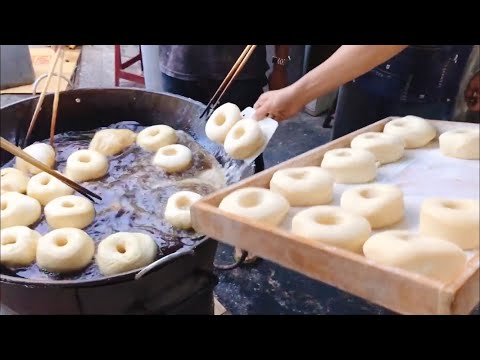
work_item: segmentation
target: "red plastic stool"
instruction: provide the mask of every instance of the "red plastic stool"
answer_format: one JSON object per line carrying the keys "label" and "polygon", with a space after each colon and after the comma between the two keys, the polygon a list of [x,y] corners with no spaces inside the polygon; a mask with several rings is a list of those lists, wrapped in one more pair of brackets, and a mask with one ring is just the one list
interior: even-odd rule
{"label": "red plastic stool", "polygon": [[115,53],[114,51],[115,57],[115,86],[119,86],[120,79],[124,79],[140,84],[145,85],[145,80],[143,75],[138,75],[124,70],[126,69],[139,61],[143,72],[143,65],[141,49],[139,45],[139,54],[128,60],[122,63],[121,52],[121,45],[115,45]]}

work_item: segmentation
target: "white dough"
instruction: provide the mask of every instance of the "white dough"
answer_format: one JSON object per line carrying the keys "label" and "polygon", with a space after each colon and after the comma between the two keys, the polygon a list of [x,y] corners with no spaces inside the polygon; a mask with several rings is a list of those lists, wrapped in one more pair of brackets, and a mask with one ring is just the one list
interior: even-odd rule
{"label": "white dough", "polygon": [[367,240],[363,246],[363,250],[365,257],[386,266],[396,267],[434,279],[444,282],[450,282],[462,273],[466,265],[467,259],[466,254],[456,245],[438,238],[425,236],[420,235],[412,232],[400,230],[392,230],[379,233],[374,235]]}
{"label": "white dough", "polygon": [[367,219],[373,229],[381,228],[395,224],[403,219],[405,210],[404,209],[403,193],[400,188],[394,185],[386,184],[376,184],[361,185],[345,190],[340,198],[340,206],[344,209],[350,212],[361,216]]}
{"label": "white dough", "polygon": [[[23,149],[25,152],[37,160],[44,164],[49,168],[53,168],[55,164],[55,160],[56,156],[55,151],[53,147],[47,144],[43,143],[35,143]],[[42,171],[42,170],[30,164],[17,156],[16,161],[16,168],[27,174],[29,173],[36,174]]]}
{"label": "white dough", "polygon": [[0,264],[10,267],[20,267],[27,266],[34,262],[36,257],[37,240],[42,236],[37,232],[25,226],[16,226],[1,230],[0,234],[1,239],[0,258]]}
{"label": "white dough", "polygon": [[479,245],[480,231],[479,232],[480,222],[479,210],[480,204],[479,200],[461,199],[429,198],[423,201],[420,211],[420,233],[423,235],[437,237],[454,243],[465,250],[472,249],[478,249]]}
{"label": "white dough", "polygon": [[442,133],[439,137],[439,147],[442,154],[448,157],[470,160],[476,160],[480,159],[480,129],[461,128],[459,129],[452,130]]}
{"label": "white dough", "polygon": [[183,145],[179,144],[175,144],[162,147],[158,150],[153,159],[153,164],[159,166],[169,173],[181,172],[191,167],[192,161],[192,154],[191,150],[187,147]]}
{"label": "white dough", "polygon": [[51,201],[45,206],[44,211],[46,220],[49,226],[54,229],[68,227],[82,229],[86,227],[92,223],[95,216],[95,210],[92,202],[85,198],[73,195],[68,195],[59,197]]}
{"label": "white dough", "polygon": [[388,134],[400,136],[405,140],[405,148],[408,149],[420,148],[426,145],[435,138],[437,133],[435,127],[426,120],[416,116],[409,115],[404,117],[395,119],[388,122],[384,127],[383,132]]}
{"label": "white dough", "polygon": [[70,195],[74,193],[74,189],[47,173],[43,172],[35,175],[29,180],[27,187],[27,195],[36,199],[44,206],[52,200],[61,196]]}
{"label": "white dough", "polygon": [[333,192],[334,180],[332,175],[326,170],[319,167],[311,166],[307,167],[292,168],[279,170],[274,173],[270,182],[270,190],[274,192],[279,193],[285,197],[289,202],[290,206],[309,206],[326,204],[331,202],[333,198]]}
{"label": "white dough", "polygon": [[243,160],[248,158],[253,155],[264,145],[266,140],[259,124],[255,119],[246,118],[237,122],[230,130],[225,138],[224,147],[227,154],[234,159]]}
{"label": "white dough", "polygon": [[241,112],[237,105],[230,103],[225,103],[217,108],[212,114],[209,118],[206,124],[205,131],[206,134],[209,139],[219,144],[223,144],[228,133],[235,124],[242,119]]}
{"label": "white dough", "polygon": [[36,222],[41,217],[41,206],[37,199],[15,192],[8,192],[1,195],[1,213],[0,228],[3,229],[15,226],[28,226]]}
{"label": "white dough", "polygon": [[141,268],[151,263],[155,260],[158,251],[157,246],[153,239],[148,235],[140,233],[120,232],[109,236],[101,241],[98,246],[96,257],[96,262],[102,274],[106,276],[113,275]]}
{"label": "white dough", "polygon": [[15,168],[2,168],[0,174],[0,184],[1,194],[8,192],[16,192],[24,194],[26,191],[28,182],[30,178],[23,172]]}
{"label": "white dough", "polygon": [[88,181],[98,179],[104,176],[108,173],[109,165],[108,160],[106,156],[96,151],[83,149],[73,152],[68,158],[66,164],[65,175],[73,181],[80,182]]}
{"label": "white dough", "polygon": [[38,241],[36,256],[38,266],[44,270],[57,273],[65,273],[74,272],[83,269],[92,261],[95,250],[95,245],[93,240],[85,231],[75,228],[66,227],[54,230],[41,237]]}
{"label": "white dough", "polygon": [[175,144],[178,140],[176,132],[172,127],[165,125],[154,125],[144,129],[138,134],[137,139],[137,145],[147,151],[151,152],[155,152],[162,147],[169,145]]}
{"label": "white dough", "polygon": [[130,130],[126,129],[104,129],[95,133],[95,134],[89,145],[89,149],[96,151],[106,156],[111,156],[116,155],[122,152],[134,143],[136,138],[136,133]]}
{"label": "white dough", "polygon": [[335,180],[335,182],[344,184],[367,183],[375,179],[377,173],[376,160],[375,156],[370,152],[363,149],[340,148],[338,149],[330,150],[325,153],[321,163],[321,167],[331,172]]}
{"label": "white dough", "polygon": [[403,138],[397,135],[378,132],[368,132],[356,136],[351,142],[351,148],[359,148],[367,150],[374,154],[377,160],[381,164],[393,163],[403,157],[405,150],[405,146]]}
{"label": "white dough", "polygon": [[311,240],[320,242],[324,244],[333,246],[358,253],[360,252],[364,243],[371,234],[371,227],[368,221],[359,215],[353,214],[336,206],[316,206],[301,211],[294,216],[292,220],[292,232],[295,234]]}
{"label": "white dough", "polygon": [[239,216],[256,220],[266,224],[275,226],[281,223],[287,214],[290,206],[287,200],[282,195],[263,188],[252,187],[242,188],[231,193],[224,198],[219,205],[219,209]]}
{"label": "white dough", "polygon": [[165,219],[173,226],[177,228],[184,229],[190,229],[192,226],[191,220],[190,209],[193,203],[201,199],[203,197],[199,194],[194,192],[188,191],[180,191],[169,197],[166,207],[164,215]]}

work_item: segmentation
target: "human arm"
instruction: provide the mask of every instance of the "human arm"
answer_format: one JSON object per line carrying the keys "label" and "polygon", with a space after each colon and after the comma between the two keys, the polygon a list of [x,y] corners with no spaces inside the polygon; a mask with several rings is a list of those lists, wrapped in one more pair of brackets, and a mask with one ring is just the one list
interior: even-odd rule
{"label": "human arm", "polygon": [[476,112],[480,112],[480,71],[473,75],[468,84],[464,92],[464,96],[467,106],[470,111]]}
{"label": "human arm", "polygon": [[[273,64],[273,68],[271,73],[269,77],[269,90],[275,90],[283,88],[288,85],[288,78],[287,65]],[[285,59],[289,57],[289,45],[275,45],[275,57],[282,59]]]}

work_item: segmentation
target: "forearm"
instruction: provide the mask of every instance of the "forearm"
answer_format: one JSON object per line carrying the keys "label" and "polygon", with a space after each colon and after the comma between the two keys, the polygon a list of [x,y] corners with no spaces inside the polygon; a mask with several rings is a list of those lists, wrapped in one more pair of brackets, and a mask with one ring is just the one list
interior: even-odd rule
{"label": "forearm", "polygon": [[[289,45],[275,45],[275,56],[279,58],[285,59],[289,57]],[[286,67],[282,65],[274,64],[273,66],[273,70],[286,70]]]}
{"label": "forearm", "polygon": [[393,57],[405,49],[409,45],[342,45],[332,56],[293,84],[302,100],[302,102],[306,104],[315,99],[335,90],[342,85],[364,74]]}

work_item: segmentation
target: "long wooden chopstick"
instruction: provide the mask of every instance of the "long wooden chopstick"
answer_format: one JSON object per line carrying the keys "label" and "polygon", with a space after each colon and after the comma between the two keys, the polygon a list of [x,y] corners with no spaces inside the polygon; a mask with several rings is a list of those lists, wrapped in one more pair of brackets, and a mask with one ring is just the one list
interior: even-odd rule
{"label": "long wooden chopstick", "polygon": [[31,164],[61,181],[89,199],[89,200],[93,201],[92,197],[102,201],[101,197],[71,180],[51,169],[41,162],[31,156],[20,148],[16,146],[7,140],[0,136],[0,147],[5,150],[11,154],[20,158]]}
{"label": "long wooden chopstick", "polygon": [[60,47],[60,52],[61,50],[59,69],[57,73],[57,85],[55,90],[53,103],[51,123],[50,132],[50,145],[54,148],[54,139],[56,124],[59,99],[60,88],[62,79],[63,68],[64,56],[64,51],[63,47]]}

